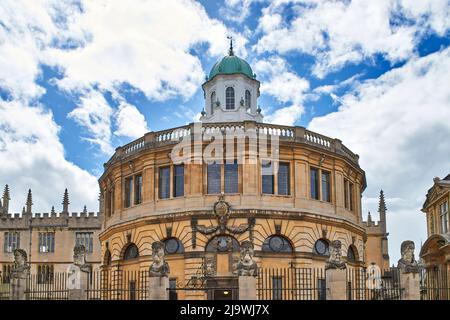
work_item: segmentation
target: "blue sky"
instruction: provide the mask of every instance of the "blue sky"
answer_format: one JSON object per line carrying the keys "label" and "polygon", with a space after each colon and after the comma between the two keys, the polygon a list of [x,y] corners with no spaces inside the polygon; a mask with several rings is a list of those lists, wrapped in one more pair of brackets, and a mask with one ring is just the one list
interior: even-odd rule
{"label": "blue sky", "polygon": [[316,0],[269,1],[259,0],[192,1],[188,0],[152,1],[135,1],[131,4],[121,1],[7,1],[0,2],[0,164],[0,184],[10,184],[12,191],[12,208],[20,212],[28,187],[33,189],[36,211],[49,211],[52,205],[59,205],[65,186],[70,189],[74,212],[81,210],[84,204],[97,211],[97,178],[116,147],[127,143],[151,130],[156,131],[193,122],[204,106],[201,85],[215,62],[228,52],[227,35],[234,35],[236,54],[248,61],[262,84],[259,102],[266,122],[303,126],[341,140],[360,156],[362,169],[366,170],[368,186],[363,198],[364,216],[369,209],[376,217],[377,199],[380,188],[385,191],[389,213],[388,228],[391,234],[391,255],[396,258],[401,239],[410,238],[419,243],[426,238],[424,218],[420,211],[426,191],[432,184],[434,176],[443,177],[450,172],[450,135],[449,44],[449,0],[320,1]]}

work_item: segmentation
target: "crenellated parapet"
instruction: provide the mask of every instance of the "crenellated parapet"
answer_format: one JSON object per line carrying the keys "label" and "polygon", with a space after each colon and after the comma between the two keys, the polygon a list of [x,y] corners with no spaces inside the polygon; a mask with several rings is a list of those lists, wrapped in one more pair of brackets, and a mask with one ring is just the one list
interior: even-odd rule
{"label": "crenellated parapet", "polygon": [[69,212],[69,195],[67,189],[65,190],[62,203],[63,207],[61,212],[56,212],[54,206],[52,207],[50,212],[32,212],[32,207],[33,203],[31,190],[28,191],[26,205],[21,213],[10,213],[6,211],[7,207],[5,204],[9,205],[10,196],[8,186],[6,186],[3,197],[3,201],[0,205],[1,218],[0,221],[0,229],[28,229],[31,227],[53,228],[86,229],[99,229],[101,225],[100,215],[99,212],[91,212],[87,210],[86,205],[81,212]]}

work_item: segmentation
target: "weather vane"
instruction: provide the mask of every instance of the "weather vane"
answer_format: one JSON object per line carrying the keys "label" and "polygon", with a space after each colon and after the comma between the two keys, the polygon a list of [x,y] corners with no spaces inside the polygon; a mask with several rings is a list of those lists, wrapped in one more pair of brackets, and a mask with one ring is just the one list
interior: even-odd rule
{"label": "weather vane", "polygon": [[229,54],[230,56],[234,55],[233,48],[233,37],[231,36],[227,36],[227,39],[231,40],[230,41],[230,47]]}

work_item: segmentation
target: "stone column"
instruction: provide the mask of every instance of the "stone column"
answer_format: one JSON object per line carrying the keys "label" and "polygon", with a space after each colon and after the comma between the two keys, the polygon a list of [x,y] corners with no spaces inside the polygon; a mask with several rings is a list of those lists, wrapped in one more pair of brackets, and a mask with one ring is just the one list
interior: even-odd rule
{"label": "stone column", "polygon": [[401,271],[400,274],[400,287],[404,290],[402,294],[402,300],[420,300],[420,274],[417,272],[409,272]]}
{"label": "stone column", "polygon": [[169,278],[166,276],[162,276],[160,277],[150,277],[149,282],[149,300],[169,300]]}
{"label": "stone column", "polygon": [[255,300],[257,299],[256,288],[256,278],[253,276],[239,276],[238,280],[239,286],[239,300]]}
{"label": "stone column", "polygon": [[346,269],[327,269],[325,273],[326,273],[326,300],[347,300],[347,284]]}

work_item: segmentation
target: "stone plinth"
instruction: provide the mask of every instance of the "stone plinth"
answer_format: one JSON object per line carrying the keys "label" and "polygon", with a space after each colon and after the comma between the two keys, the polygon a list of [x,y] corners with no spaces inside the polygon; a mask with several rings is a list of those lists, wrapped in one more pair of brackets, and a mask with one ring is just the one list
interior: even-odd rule
{"label": "stone plinth", "polygon": [[403,301],[404,300],[420,300],[420,276],[418,272],[403,272],[403,270],[400,274],[400,285],[402,289],[404,289],[402,296]]}
{"label": "stone plinth", "polygon": [[346,290],[347,288],[346,284],[347,280],[346,273],[346,269],[327,269],[326,272],[326,300],[347,300],[347,294]]}
{"label": "stone plinth", "polygon": [[87,288],[89,273],[81,270],[80,267],[74,265],[70,265],[67,270],[68,275],[67,279],[68,299],[71,300],[87,300]]}
{"label": "stone plinth", "polygon": [[149,282],[149,300],[169,300],[169,290],[168,292],[169,284],[169,278],[167,277],[150,277]]}
{"label": "stone plinth", "polygon": [[13,278],[11,279],[10,290],[10,300],[27,300],[25,291],[26,289],[26,279],[20,278]]}
{"label": "stone plinth", "polygon": [[256,288],[256,278],[253,276],[239,276],[239,300],[255,300],[257,299]]}

